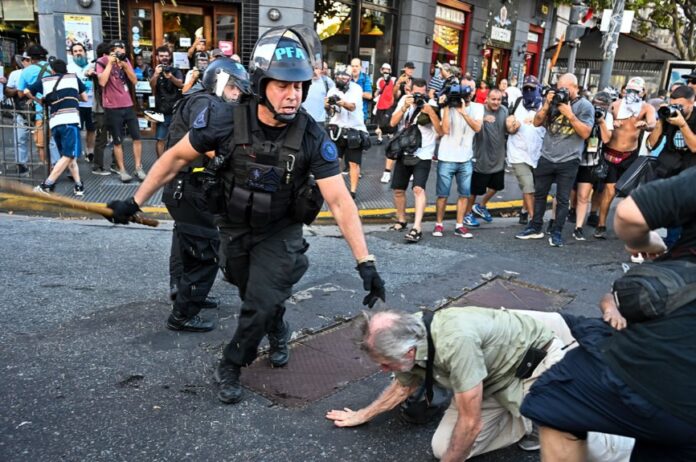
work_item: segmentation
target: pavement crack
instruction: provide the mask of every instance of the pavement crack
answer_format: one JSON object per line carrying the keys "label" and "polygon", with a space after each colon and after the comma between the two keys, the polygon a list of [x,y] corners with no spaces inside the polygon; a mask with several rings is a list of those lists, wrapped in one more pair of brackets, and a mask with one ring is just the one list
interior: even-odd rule
{"label": "pavement crack", "polygon": [[119,382],[118,381],[118,386],[125,388],[127,387],[132,388],[140,388],[140,382],[144,379],[144,375],[134,374]]}

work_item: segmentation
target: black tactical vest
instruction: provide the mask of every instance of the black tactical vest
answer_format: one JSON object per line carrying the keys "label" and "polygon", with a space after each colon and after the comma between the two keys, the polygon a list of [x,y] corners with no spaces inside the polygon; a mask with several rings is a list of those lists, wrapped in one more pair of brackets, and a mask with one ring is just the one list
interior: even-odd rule
{"label": "black tactical vest", "polygon": [[234,134],[231,141],[230,149],[232,153],[226,162],[222,176],[225,184],[225,192],[227,199],[227,216],[232,222],[249,224],[253,227],[262,227],[289,216],[293,208],[295,192],[298,186],[306,182],[306,171],[300,179],[295,174],[296,163],[305,155],[301,151],[303,138],[309,117],[301,110],[276,141],[268,141],[258,124],[255,105],[242,104],[234,108]]}

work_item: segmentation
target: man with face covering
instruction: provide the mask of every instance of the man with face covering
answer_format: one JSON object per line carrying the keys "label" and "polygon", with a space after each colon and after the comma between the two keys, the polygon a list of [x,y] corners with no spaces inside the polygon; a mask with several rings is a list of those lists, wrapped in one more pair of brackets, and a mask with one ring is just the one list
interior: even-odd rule
{"label": "man with face covering", "polygon": [[202,52],[195,55],[195,67],[187,72],[182,89],[182,94],[187,95],[204,89],[202,82],[203,75],[209,63],[209,58],[206,52]]}
{"label": "man with face covering", "polygon": [[86,158],[91,162],[94,156],[96,129],[92,114],[92,109],[94,93],[94,85],[91,78],[95,73],[89,64],[84,45],[77,42],[71,45],[70,52],[72,58],[67,65],[67,69],[69,73],[74,73],[83,83],[85,87],[88,101],[80,101],[79,106],[80,120],[81,128],[86,131]]}
{"label": "man with face covering", "polygon": [[302,236],[302,223],[311,223],[321,208],[320,194],[327,203],[354,257],[367,294],[362,303],[371,307],[380,299],[385,300],[384,283],[376,269],[374,256],[369,254],[355,203],[351,197],[340,174],[337,148],[327,135],[300,106],[311,83],[314,66],[321,62],[321,43],[314,29],[301,25],[268,29],[259,39],[253,51],[250,65],[253,100],[245,104],[214,103],[197,115],[188,134],[157,161],[136,194],[126,201],[113,201],[107,205],[114,210],[114,222],[127,223],[160,187],[173,179],[180,170],[206,152],[216,151],[210,168],[211,180],[207,201],[210,212],[218,213],[221,245],[219,262],[226,279],[238,288],[242,304],[234,337],[225,348],[214,376],[220,387],[218,398],[225,403],[237,403],[242,399],[241,368],[250,365],[256,358],[261,340],[268,334],[270,347],[269,360],[273,367],[284,367],[289,361],[288,342],[292,332],[284,318],[285,310],[284,301],[291,296],[293,285],[299,281],[308,268],[307,243]]}
{"label": "man with face covering", "polygon": [[627,82],[625,96],[612,104],[610,111],[614,119],[614,128],[611,139],[604,147],[604,155],[609,165],[609,169],[605,182],[605,187],[600,207],[599,222],[594,232],[594,238],[601,239],[606,239],[606,222],[611,203],[615,196],[615,184],[621,176],[637,158],[639,144],[643,130],[651,131],[656,126],[656,112],[653,106],[642,100],[645,95],[645,84],[643,79],[639,77],[633,77]]}
{"label": "man with face covering", "polygon": [[362,139],[367,139],[367,131],[362,112],[363,102],[362,88],[358,84],[351,80],[351,76],[345,68],[339,68],[335,74],[335,87],[328,90],[325,104],[328,111],[333,114],[329,122],[330,136],[339,149],[339,157],[343,158],[349,169],[350,193],[355,198],[358,186],[363,149],[369,147]]}

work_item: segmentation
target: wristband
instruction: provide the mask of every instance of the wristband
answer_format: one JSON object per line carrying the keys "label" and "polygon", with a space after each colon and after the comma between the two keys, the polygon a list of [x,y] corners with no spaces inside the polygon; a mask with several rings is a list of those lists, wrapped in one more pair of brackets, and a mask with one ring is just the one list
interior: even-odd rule
{"label": "wristband", "polygon": [[358,265],[368,262],[375,262],[376,260],[375,256],[372,254],[370,254],[360,259],[356,259]]}

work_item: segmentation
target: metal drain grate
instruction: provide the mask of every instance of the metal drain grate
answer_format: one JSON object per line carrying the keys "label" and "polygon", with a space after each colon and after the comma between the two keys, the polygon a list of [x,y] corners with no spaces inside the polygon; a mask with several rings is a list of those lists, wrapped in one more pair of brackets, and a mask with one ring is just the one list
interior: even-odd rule
{"label": "metal drain grate", "polygon": [[478,306],[492,308],[504,307],[510,309],[517,309],[550,312],[556,312],[573,300],[572,296],[529,284],[516,281],[495,278],[448,304],[448,306]]}
{"label": "metal drain grate", "polygon": [[291,344],[291,360],[285,368],[272,368],[266,357],[260,358],[242,373],[242,384],[247,388],[282,406],[291,407],[301,407],[332,394],[350,383],[368,376],[378,371],[377,366],[353,344],[354,332],[348,323],[336,328]]}

